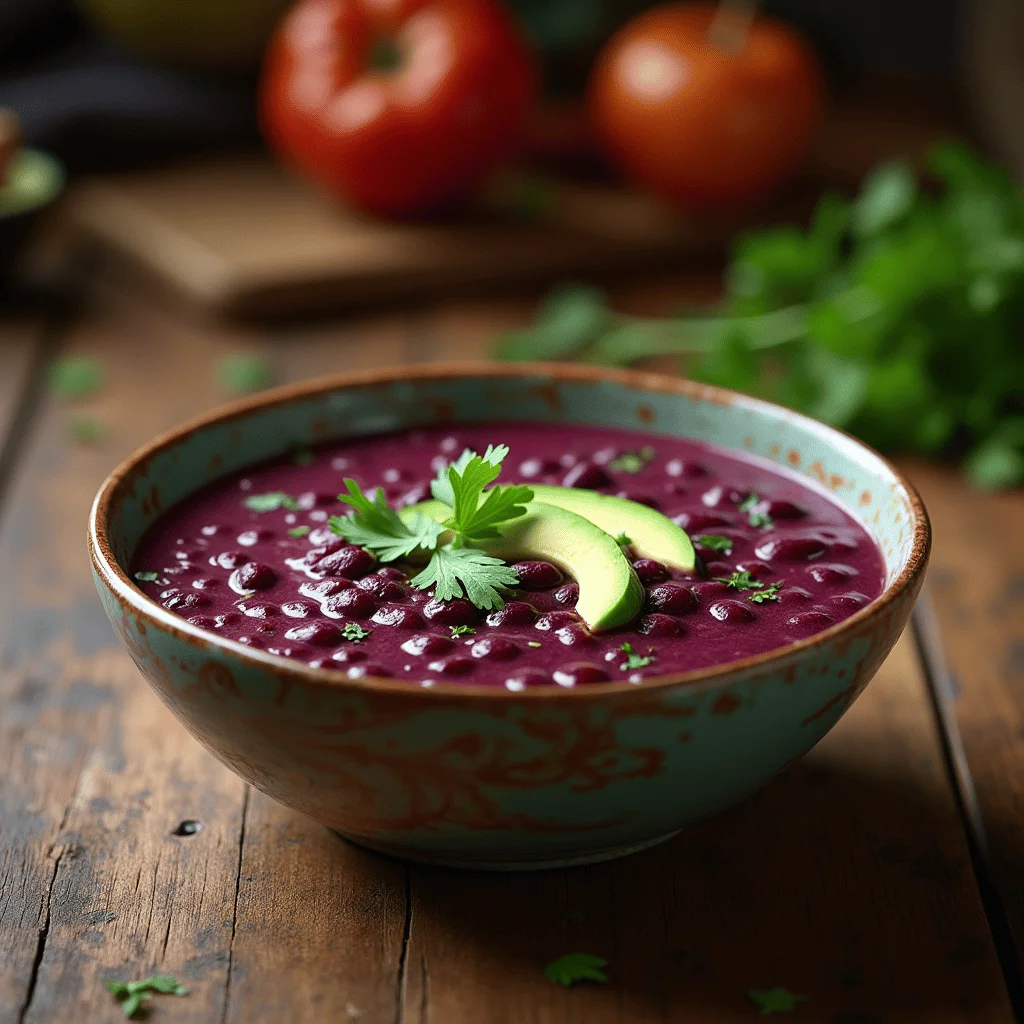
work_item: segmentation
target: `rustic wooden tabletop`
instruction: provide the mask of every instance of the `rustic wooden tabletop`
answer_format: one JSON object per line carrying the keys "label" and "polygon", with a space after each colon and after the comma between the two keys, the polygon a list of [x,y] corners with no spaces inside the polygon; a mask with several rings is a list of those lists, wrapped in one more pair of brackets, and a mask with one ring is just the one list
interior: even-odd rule
{"label": "rustic wooden tabletop", "polygon": [[[100,289],[76,312],[0,322],[0,1023],[119,1020],[104,980],[168,971],[190,988],[187,998],[154,1000],[150,1017],[170,1022],[488,1024],[745,1021],[758,1016],[746,990],[783,986],[806,997],[791,1018],[850,1024],[1013,1020],[1024,1008],[1021,953],[1024,949],[1024,495],[978,496],[947,469],[909,465],[934,520],[936,540],[926,595],[913,625],[861,698],[823,743],[746,803],[648,852],[598,866],[525,875],[471,874],[404,864],[365,852],[247,787],[192,740],[154,697],[114,638],[93,591],[84,544],[87,507],[102,478],[117,461],[155,434],[225,399],[212,368],[227,352],[255,349],[270,359],[281,382],[346,369],[482,354],[495,328],[527,317],[530,300],[463,301],[301,329],[248,330],[202,325],[128,289]],[[46,392],[44,369],[56,353],[96,355],[107,366],[108,384],[90,399],[68,405]],[[608,958],[610,984],[559,989],[542,974],[548,960],[580,949]],[[677,301],[679,290],[651,285],[619,293],[618,304],[652,311]],[[68,418],[87,412],[110,427],[103,444],[77,444],[68,434]]]}

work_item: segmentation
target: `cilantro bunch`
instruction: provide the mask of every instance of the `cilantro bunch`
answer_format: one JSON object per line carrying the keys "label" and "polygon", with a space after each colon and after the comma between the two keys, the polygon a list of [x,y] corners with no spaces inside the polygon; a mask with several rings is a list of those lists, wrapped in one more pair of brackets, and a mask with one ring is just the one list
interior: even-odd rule
{"label": "cilantro bunch", "polygon": [[1024,194],[1003,171],[959,144],[944,144],[930,153],[925,184],[902,162],[884,164],[871,174],[853,202],[826,194],[807,229],[781,227],[744,236],[735,243],[722,304],[700,316],[648,320],[610,312],[599,290],[579,287],[563,289],[548,298],[536,325],[502,338],[498,353],[505,359],[583,359],[622,366],[652,356],[685,355],[687,373],[697,379],[766,397],[842,427],[883,449],[963,459],[968,477],[985,488],[1004,488],[1024,481]]}
{"label": "cilantro bunch", "polygon": [[431,482],[432,496],[450,508],[451,514],[442,524],[419,513],[405,519],[388,506],[383,491],[379,489],[371,501],[352,478],[345,478],[347,493],[338,498],[353,507],[349,515],[331,517],[329,527],[348,542],[366,548],[384,563],[413,557],[420,553],[430,553],[426,567],[410,582],[423,591],[433,588],[435,598],[442,600],[465,597],[482,610],[500,609],[504,603],[500,592],[518,583],[517,573],[501,560],[473,546],[500,537],[500,525],[525,514],[525,504],[533,499],[534,491],[525,485],[494,486],[487,490],[500,474],[501,464],[510,451],[506,445],[489,446],[482,457],[469,449]]}

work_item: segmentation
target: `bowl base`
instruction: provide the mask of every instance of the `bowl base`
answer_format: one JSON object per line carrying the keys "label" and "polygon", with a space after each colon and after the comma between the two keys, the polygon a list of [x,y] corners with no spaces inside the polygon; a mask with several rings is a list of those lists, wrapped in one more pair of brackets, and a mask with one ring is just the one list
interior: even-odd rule
{"label": "bowl base", "polygon": [[359,837],[350,836],[336,830],[331,830],[347,841],[375,852],[407,861],[457,869],[500,872],[546,870],[586,865],[621,858],[655,846],[677,836],[681,830],[675,830],[652,839],[576,854],[569,854],[548,858],[505,860],[480,858],[476,859],[461,859],[455,854],[429,852],[421,849],[376,842]]}

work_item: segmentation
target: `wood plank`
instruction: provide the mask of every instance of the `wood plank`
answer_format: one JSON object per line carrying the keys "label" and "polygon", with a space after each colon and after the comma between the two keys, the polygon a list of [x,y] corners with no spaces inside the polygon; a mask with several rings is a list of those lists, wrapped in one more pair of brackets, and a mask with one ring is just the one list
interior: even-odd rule
{"label": "wood plank", "polygon": [[1020,869],[1024,852],[1024,574],[1024,492],[985,495],[971,491],[954,470],[916,463],[906,467],[923,496],[932,520],[935,538],[928,584],[953,680],[952,707],[962,740],[970,777],[964,799],[980,813],[990,873],[1015,941],[1020,969],[1024,973],[1024,882]]}
{"label": "wood plank", "polygon": [[42,324],[38,317],[23,317],[16,319],[0,319],[0,461],[5,458],[5,444],[16,417],[29,380],[32,365],[41,344]]}

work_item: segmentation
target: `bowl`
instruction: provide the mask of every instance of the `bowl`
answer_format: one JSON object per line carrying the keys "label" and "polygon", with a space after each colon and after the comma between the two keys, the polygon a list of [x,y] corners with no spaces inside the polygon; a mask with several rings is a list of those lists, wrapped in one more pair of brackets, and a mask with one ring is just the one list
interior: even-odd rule
{"label": "bowl", "polygon": [[[667,376],[580,366],[435,364],[350,374],[271,391],[190,422],[136,452],[104,481],[91,511],[89,543],[96,582],[104,608],[125,648],[168,708],[207,749],[250,784],[364,846],[410,859],[473,868],[524,869],[594,862],[645,848],[748,795],[824,736],[870,680],[906,625],[926,566],[930,537],[927,516],[915,491],[887,461],[854,439],[802,415],[760,400]],[[137,589],[126,569],[143,532],[170,506],[220,476],[309,445],[423,425],[504,419],[617,426],[701,439],[755,454],[802,474],[829,492],[874,535],[884,557],[886,581],[882,595],[839,624],[788,647],[728,664],[644,681],[599,683],[568,690],[551,684],[513,692],[493,687],[440,683],[428,690],[400,680],[349,678],[210,635],[159,606]]]}

